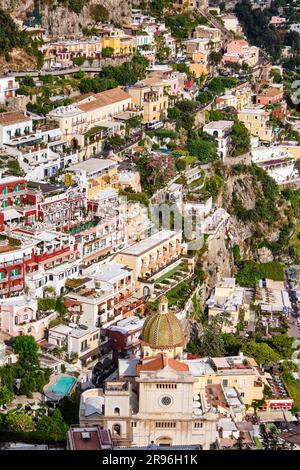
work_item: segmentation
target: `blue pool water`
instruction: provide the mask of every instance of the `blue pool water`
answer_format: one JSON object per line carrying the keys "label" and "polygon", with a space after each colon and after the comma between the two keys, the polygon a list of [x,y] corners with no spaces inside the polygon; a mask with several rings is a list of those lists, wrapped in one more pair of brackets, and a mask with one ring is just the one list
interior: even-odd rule
{"label": "blue pool water", "polygon": [[50,390],[54,393],[61,396],[65,396],[68,395],[76,381],[77,380],[73,377],[69,376],[63,376],[58,378],[54,385],[52,386]]}

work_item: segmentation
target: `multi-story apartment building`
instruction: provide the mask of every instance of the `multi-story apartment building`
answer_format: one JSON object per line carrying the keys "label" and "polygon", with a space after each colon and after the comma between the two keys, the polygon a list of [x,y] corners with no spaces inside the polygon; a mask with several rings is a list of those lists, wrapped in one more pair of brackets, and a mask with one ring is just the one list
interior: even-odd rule
{"label": "multi-story apartment building", "polygon": [[72,64],[73,60],[78,57],[85,58],[89,58],[100,59],[102,50],[102,45],[101,40],[97,37],[93,37],[84,39],[80,38],[73,40],[66,40],[54,42],[49,44],[45,52],[45,56],[54,55],[56,62],[64,66]]}
{"label": "multi-story apartment building", "polygon": [[22,295],[18,297],[6,299],[0,301],[0,330],[14,337],[22,334],[31,335],[38,341],[44,339],[50,323],[57,316],[57,312],[44,313],[38,312],[37,305],[37,301]]}
{"label": "multi-story apartment building", "polygon": [[19,83],[17,82],[16,81],[14,76],[3,76],[1,77],[0,78],[0,102],[1,104],[5,104],[8,99],[13,98],[16,96],[16,91],[17,91],[19,87]]}
{"label": "multi-story apartment building", "polygon": [[21,294],[25,286],[25,275],[27,270],[29,270],[31,265],[34,261],[34,246],[33,242],[29,240],[22,242],[14,237],[6,237],[4,234],[3,237],[0,241],[0,295],[2,299]]}
{"label": "multi-story apartment building", "polygon": [[245,63],[250,67],[254,67],[258,63],[259,57],[259,48],[255,46],[249,46],[248,42],[244,39],[235,40],[230,42],[227,46],[227,52],[224,54],[222,59],[223,63],[229,62],[242,64]]}
{"label": "multi-story apartment building", "polygon": [[221,37],[221,33],[220,29],[206,26],[207,25],[198,25],[195,29],[193,35],[194,38],[199,38],[210,39],[208,40],[212,43],[211,45],[212,49],[216,51],[220,50],[220,49],[222,45]]}
{"label": "multi-story apartment building", "polygon": [[71,105],[59,107],[48,113],[48,118],[58,121],[62,135],[69,141],[75,138],[81,146],[85,146],[85,133],[90,129],[96,126],[101,126],[104,122],[109,120],[118,114],[127,111],[135,113],[136,109],[132,104],[132,100],[130,95],[119,87],[117,88],[91,95]]}
{"label": "multi-story apartment building", "polygon": [[118,363],[118,357],[124,357],[137,356],[139,352],[140,346],[140,337],[145,319],[133,316],[117,322],[117,323],[106,328],[106,334],[108,338],[110,347],[112,348],[114,361],[117,366]]}
{"label": "multi-story apartment building", "polygon": [[124,33],[123,30],[114,28],[106,28],[98,31],[100,38],[102,49],[109,47],[109,48],[113,49],[113,53],[114,57],[131,55],[133,52],[133,40],[132,36],[129,36]]}
{"label": "multi-story apartment building", "polygon": [[139,82],[129,88],[128,91],[134,104],[143,110],[143,122],[145,123],[162,119],[166,115],[169,104],[169,99],[165,89],[166,87],[162,80],[155,77],[151,77]]}
{"label": "multi-story apartment building", "polygon": [[143,312],[143,303],[142,299],[137,297],[136,294],[134,277],[131,269],[126,266],[113,263],[108,263],[105,265],[101,265],[96,273],[93,277],[94,281],[94,288],[81,288],[68,294],[66,299],[78,302],[81,306],[81,323],[105,327],[115,322],[124,318],[132,316],[138,308]]}
{"label": "multi-story apartment building", "polygon": [[226,159],[229,148],[230,142],[230,135],[232,127],[234,123],[233,121],[225,121],[219,120],[221,121],[213,121],[203,126],[203,131],[214,137],[217,143],[217,152],[220,157],[223,161]]}
{"label": "multi-story apartment building", "polygon": [[30,183],[30,189],[28,192],[28,200],[30,200],[35,210],[35,220],[44,224],[45,227],[55,227],[61,230],[69,230],[73,227],[81,223],[84,219],[85,212],[87,208],[87,200],[85,187],[71,187],[67,189],[55,186],[34,183]]}
{"label": "multi-story apartment building", "polygon": [[264,107],[260,105],[255,107],[255,106],[242,109],[238,114],[238,119],[243,122],[246,127],[249,131],[251,135],[258,137],[262,141],[271,142],[273,139],[273,129],[268,123],[270,117],[270,113]]}
{"label": "multi-story apartment building", "polygon": [[144,239],[139,242],[124,249],[117,253],[114,259],[115,262],[129,266],[133,271],[135,280],[144,279],[158,272],[172,262],[178,259],[183,255],[186,254],[186,245],[182,241],[182,234],[179,232],[168,230],[162,230],[153,235]]}
{"label": "multi-story apartment building", "polygon": [[71,357],[77,355],[79,360],[84,363],[97,359],[100,349],[100,329],[95,327],[82,325],[74,327],[72,327],[62,324],[49,329],[48,338],[48,342],[60,348],[66,346],[68,356]]}

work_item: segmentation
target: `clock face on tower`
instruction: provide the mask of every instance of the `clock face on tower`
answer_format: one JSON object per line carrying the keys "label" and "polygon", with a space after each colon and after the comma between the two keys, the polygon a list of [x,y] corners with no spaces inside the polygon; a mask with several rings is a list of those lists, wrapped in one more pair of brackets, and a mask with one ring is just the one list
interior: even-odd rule
{"label": "clock face on tower", "polygon": [[172,402],[172,398],[170,396],[166,395],[160,398],[160,404],[163,406],[169,406]]}

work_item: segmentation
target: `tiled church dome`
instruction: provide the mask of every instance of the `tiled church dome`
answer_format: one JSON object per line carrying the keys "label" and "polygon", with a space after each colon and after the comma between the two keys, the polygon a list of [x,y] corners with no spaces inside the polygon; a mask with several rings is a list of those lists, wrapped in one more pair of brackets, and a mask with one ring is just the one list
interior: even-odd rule
{"label": "tiled church dome", "polygon": [[181,324],[180,322],[174,313],[168,310],[168,301],[166,297],[162,297],[159,304],[159,310],[148,317],[145,322],[143,328],[141,339],[151,347],[154,348],[170,348],[184,345],[184,337]]}

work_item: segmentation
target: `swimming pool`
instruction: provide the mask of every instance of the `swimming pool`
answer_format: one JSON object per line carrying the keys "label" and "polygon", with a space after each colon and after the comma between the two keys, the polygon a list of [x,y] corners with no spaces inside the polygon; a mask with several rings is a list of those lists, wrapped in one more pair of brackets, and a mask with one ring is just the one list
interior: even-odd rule
{"label": "swimming pool", "polygon": [[50,391],[57,395],[64,396],[68,395],[76,382],[76,378],[69,376],[60,376],[52,386],[50,389]]}

